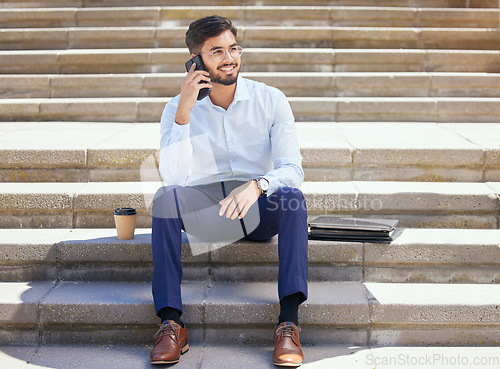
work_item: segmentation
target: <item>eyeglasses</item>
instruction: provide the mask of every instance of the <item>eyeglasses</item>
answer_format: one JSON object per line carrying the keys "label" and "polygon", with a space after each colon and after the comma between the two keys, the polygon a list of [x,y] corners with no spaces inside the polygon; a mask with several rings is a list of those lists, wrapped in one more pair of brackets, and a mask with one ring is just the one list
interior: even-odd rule
{"label": "eyeglasses", "polygon": [[211,55],[211,56],[215,62],[220,62],[224,60],[226,55],[226,52],[229,52],[229,55],[234,59],[239,59],[243,52],[243,50],[241,46],[237,45],[226,50],[224,49],[219,49],[215,50],[210,53],[198,53],[201,54],[207,54]]}

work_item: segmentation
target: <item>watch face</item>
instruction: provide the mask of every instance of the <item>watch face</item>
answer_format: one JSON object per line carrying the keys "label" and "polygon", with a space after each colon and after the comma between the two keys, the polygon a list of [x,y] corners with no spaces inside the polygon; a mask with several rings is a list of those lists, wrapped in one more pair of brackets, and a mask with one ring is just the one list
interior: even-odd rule
{"label": "watch face", "polygon": [[258,182],[259,186],[260,187],[262,191],[266,192],[267,191],[269,187],[269,183],[265,179],[261,178]]}

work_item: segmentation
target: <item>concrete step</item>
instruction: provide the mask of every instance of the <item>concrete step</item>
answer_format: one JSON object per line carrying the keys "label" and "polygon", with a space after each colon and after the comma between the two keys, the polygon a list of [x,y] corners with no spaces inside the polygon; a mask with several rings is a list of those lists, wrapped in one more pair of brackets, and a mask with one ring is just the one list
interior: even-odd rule
{"label": "concrete step", "polygon": [[[500,282],[500,230],[454,229],[416,229],[406,228],[398,239],[389,244],[318,241],[309,241],[309,282],[344,282],[348,281],[394,283],[477,283],[484,284]],[[150,281],[152,277],[151,230],[142,228],[136,229],[134,240],[127,241],[117,240],[115,228],[103,229],[0,229],[0,282],[38,281],[121,282]],[[182,255],[183,265],[183,280],[188,281],[199,281],[208,280],[226,282],[271,282],[277,280],[278,264],[277,236],[264,243],[241,241],[225,246],[219,245],[210,247],[206,244],[188,243],[185,236]]]}
{"label": "concrete step", "polygon": [[499,28],[499,9],[476,9],[424,8],[408,7],[404,8],[351,6],[198,6],[142,6],[144,7],[68,8],[0,8],[0,19],[3,28],[100,27],[147,26],[188,26],[191,21],[214,13],[230,18],[237,27],[252,25],[263,26],[287,25],[294,26],[391,27],[478,27]]}
{"label": "concrete step", "polygon": [[[500,182],[500,123],[409,123],[351,122],[345,123],[323,122],[301,122],[296,124],[306,181],[407,181],[478,182],[487,181]],[[114,182],[151,180],[150,173],[157,173],[160,128],[158,123],[142,123],[48,122],[40,123],[18,122],[11,123],[3,122],[0,126],[0,182]]]}
{"label": "concrete step", "polygon": [[[341,27],[319,26],[312,27],[302,26],[239,26],[238,42],[247,47],[264,47],[268,48],[285,47],[326,48],[366,48],[444,49],[497,50],[500,44],[500,36],[497,28],[430,28],[408,27]],[[185,37],[186,27],[174,26],[170,27],[85,27],[0,29],[0,50],[21,50],[109,48],[180,48],[185,46]]]}
{"label": "concrete step", "polygon": [[[371,72],[249,72],[242,72],[243,76],[278,88],[290,97],[500,97],[500,73],[455,73],[433,72]],[[0,98],[55,98],[78,97],[151,97],[174,96],[179,92],[185,73],[140,73],[138,74],[36,74],[0,75],[0,84],[5,87],[0,94]]]}
{"label": "concrete step", "polygon": [[[304,363],[301,368],[308,369],[355,368],[370,369],[375,366],[382,369],[389,368],[400,369],[407,368],[411,363],[428,362],[435,367],[452,362],[481,363],[482,369],[497,369],[499,361],[496,347],[422,347],[412,345],[405,347],[354,347],[346,343],[345,345],[303,345]],[[76,362],[85,362],[86,369],[122,369],[125,361],[130,368],[149,368],[149,354],[153,346],[153,341],[145,345],[70,345],[60,346],[56,345],[34,346],[0,346],[0,356],[8,369],[23,368],[29,364],[42,368],[69,368]],[[272,344],[270,338],[266,346],[216,345],[210,343],[202,344],[190,344],[190,351],[175,365],[175,369],[190,369],[194,368],[205,369],[234,369],[236,357],[239,369],[276,369],[272,362]],[[400,365],[384,365],[390,362],[396,363],[398,357]],[[468,368],[468,365],[455,365],[460,369]]]}
{"label": "concrete step", "polygon": [[[296,121],[336,121],[340,122],[357,121],[374,122],[378,121],[395,122],[399,121],[448,123],[453,122],[500,122],[500,98],[470,97],[288,97]],[[158,122],[169,97],[109,97],[107,98],[43,98],[21,99],[0,99],[0,121],[10,122],[17,121],[88,121],[103,122],[107,121],[120,122]]]}
{"label": "concrete step", "polygon": [[[422,7],[445,8],[498,8],[497,0],[289,0],[285,1],[281,0],[248,0],[239,2],[240,5],[251,6],[269,6],[274,5],[287,6],[291,5],[312,6],[359,6],[382,7]],[[22,0],[0,0],[0,7],[6,8],[47,7],[100,7],[123,6],[185,6],[187,2],[178,0],[112,0]],[[234,2],[230,0],[213,0],[210,5],[219,6],[233,6]],[[206,1],[202,0],[190,0],[189,4],[193,6],[202,6],[206,5]]]}
{"label": "concrete step", "polygon": [[[500,73],[500,50],[485,50],[381,49],[283,48],[245,48],[241,71],[248,72],[455,72],[477,72]],[[184,63],[190,56],[184,47],[167,49],[157,48],[120,49],[46,50],[41,51],[29,50],[0,51],[0,74],[38,74],[42,73],[63,74],[75,73],[79,74],[100,73],[185,73]]]}
{"label": "concrete step", "polygon": [[[300,309],[301,340],[304,344],[401,345],[496,345],[500,342],[499,309],[500,284],[433,284],[334,282],[310,282],[309,287],[309,298]],[[2,308],[0,340],[3,344],[127,344],[151,343],[158,321],[153,309],[150,282],[115,283],[31,282],[2,282],[0,286],[0,304]],[[268,344],[279,312],[276,283],[256,282],[204,282],[183,282],[183,317],[190,330],[190,341],[196,344]]]}
{"label": "concrete step", "polygon": [[[305,182],[301,188],[306,198],[309,215],[324,214],[373,217],[394,217],[401,220],[401,227],[446,228],[499,228],[499,183],[495,182],[482,183],[404,182],[340,182]],[[129,206],[138,208],[137,227],[151,227],[151,216],[148,211],[156,190],[161,186],[160,182],[92,182],[90,183],[0,183],[0,228],[105,228],[114,227],[112,212],[117,207]]]}

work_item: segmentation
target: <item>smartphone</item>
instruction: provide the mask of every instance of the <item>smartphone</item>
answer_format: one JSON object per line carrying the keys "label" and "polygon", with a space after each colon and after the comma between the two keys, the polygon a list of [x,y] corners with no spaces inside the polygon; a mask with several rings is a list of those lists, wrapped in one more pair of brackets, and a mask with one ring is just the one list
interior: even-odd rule
{"label": "smartphone", "polygon": [[[205,70],[201,55],[196,55],[185,63],[186,71],[187,69],[188,73],[193,63],[197,64],[195,70]],[[201,88],[199,92],[197,99],[197,100],[201,100],[206,97],[211,93],[211,89],[209,88]],[[208,83],[205,81],[201,81],[198,83]]]}

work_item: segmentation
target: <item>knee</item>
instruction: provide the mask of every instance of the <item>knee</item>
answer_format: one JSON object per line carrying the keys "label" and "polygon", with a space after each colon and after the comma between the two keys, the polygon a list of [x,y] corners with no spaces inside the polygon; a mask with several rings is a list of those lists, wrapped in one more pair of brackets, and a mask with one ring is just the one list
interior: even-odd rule
{"label": "knee", "polygon": [[174,185],[169,186],[164,186],[158,189],[154,197],[153,202],[153,217],[162,218],[166,218],[177,217],[176,196],[176,191],[182,186]]}
{"label": "knee", "polygon": [[183,187],[176,185],[170,185],[168,186],[164,186],[159,188],[155,194],[153,202],[156,203],[161,204],[167,201],[173,200],[176,195],[175,193],[180,189]]}

